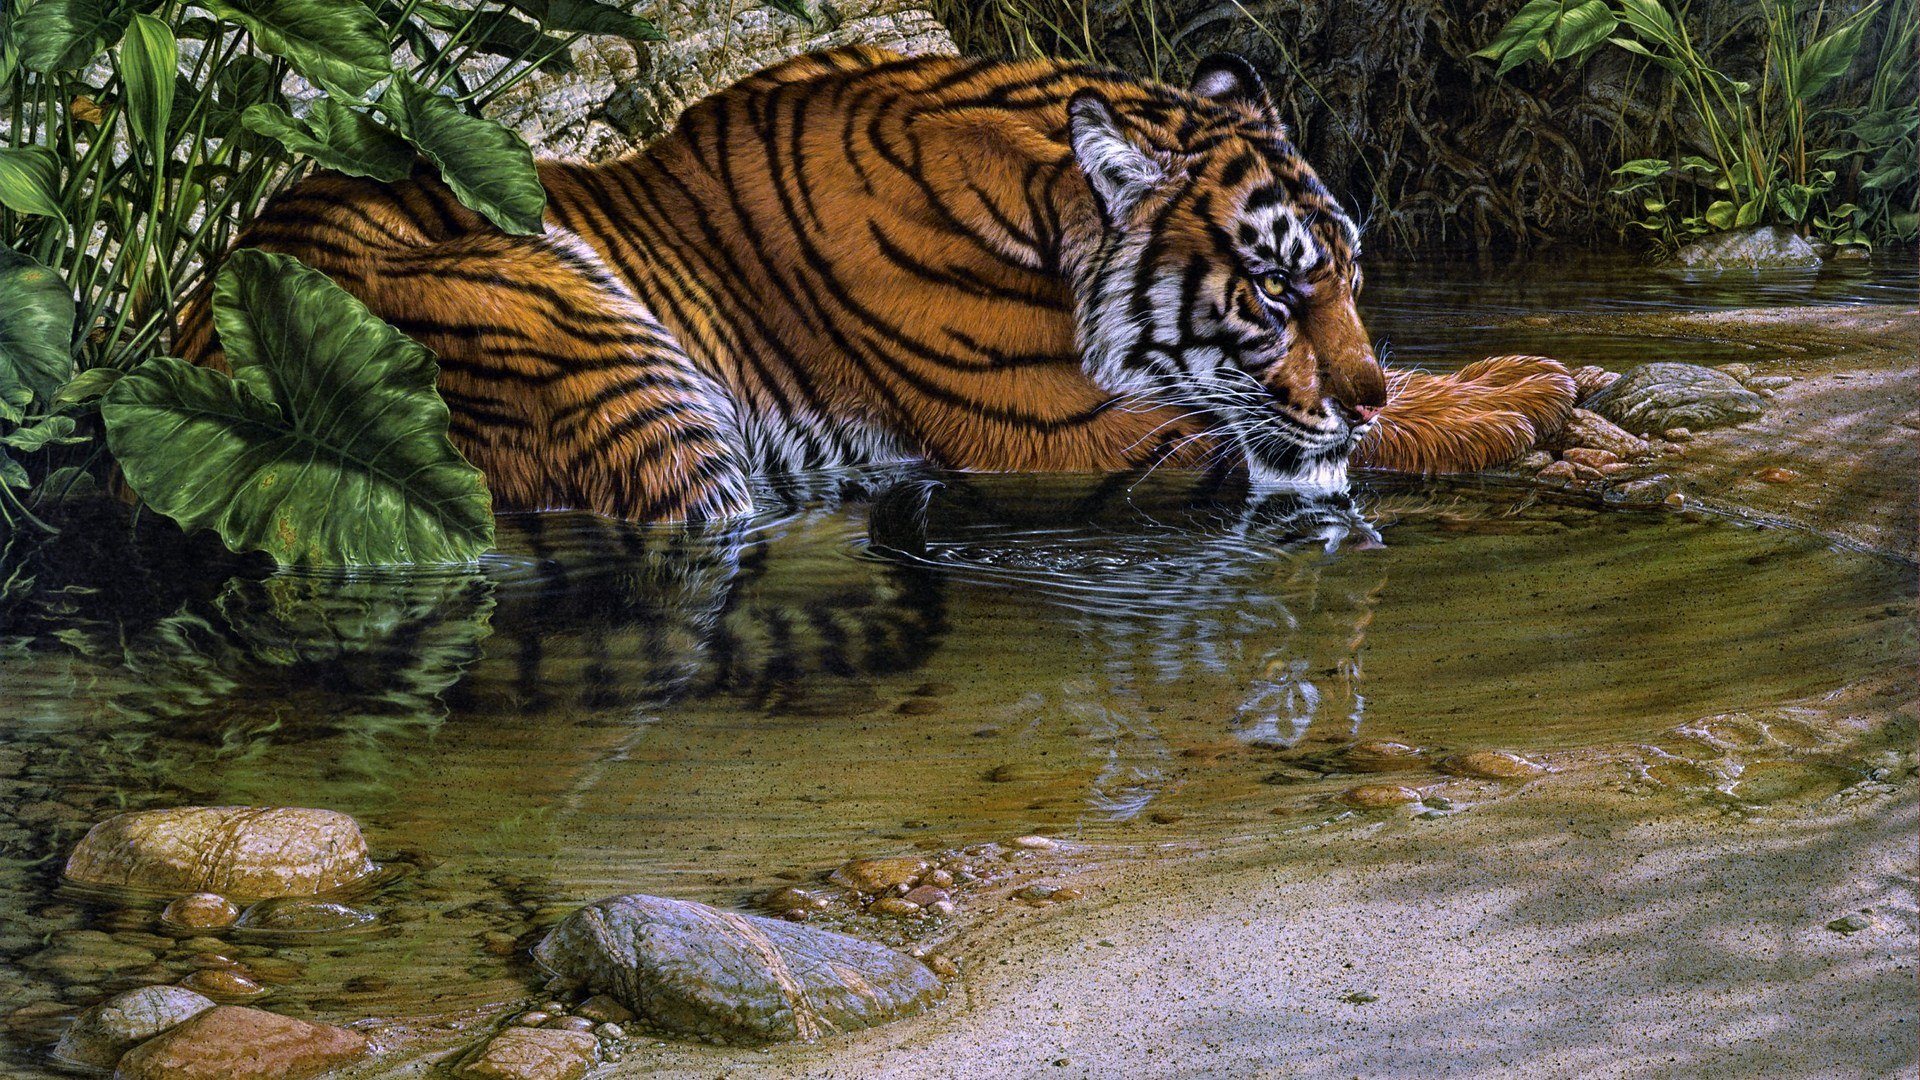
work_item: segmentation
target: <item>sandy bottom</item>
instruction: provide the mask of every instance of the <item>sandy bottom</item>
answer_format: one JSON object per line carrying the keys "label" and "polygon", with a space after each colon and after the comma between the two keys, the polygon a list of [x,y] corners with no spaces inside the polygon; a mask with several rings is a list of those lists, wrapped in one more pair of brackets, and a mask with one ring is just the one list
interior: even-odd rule
{"label": "sandy bottom", "polygon": [[[1550,760],[1556,773],[1524,785],[1487,782],[1483,800],[1435,821],[1400,810],[1346,816],[1196,847],[1071,852],[1073,880],[1093,888],[1088,900],[1040,909],[1012,903],[984,913],[942,946],[966,965],[957,995],[932,1016],[819,1044],[754,1050],[639,1044],[617,1076],[691,1076],[1912,1077],[1920,1060],[1915,964],[1919,951],[1920,800],[1916,798],[1911,672],[1800,705],[1795,714],[1822,746],[1775,749],[1808,762],[1823,753],[1879,763],[1872,782],[1830,787],[1789,782],[1761,794],[1729,784],[1686,792],[1659,782],[1660,750],[1612,746]],[[1767,419],[1742,429],[1704,435],[1674,471],[1692,497],[1912,559],[1920,315],[1877,308],[1751,312],[1661,320],[1663,331],[1787,344],[1754,357],[1759,373],[1795,375]],[[1801,479],[1785,486],[1754,479],[1768,466],[1792,467]],[[1826,924],[1859,913],[1866,928],[1843,934]],[[1584,320],[1620,333],[1649,319]]]}

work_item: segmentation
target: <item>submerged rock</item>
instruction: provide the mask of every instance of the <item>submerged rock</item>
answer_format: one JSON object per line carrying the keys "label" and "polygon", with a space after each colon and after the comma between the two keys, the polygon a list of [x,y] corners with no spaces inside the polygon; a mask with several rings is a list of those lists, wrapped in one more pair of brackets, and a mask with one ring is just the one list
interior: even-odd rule
{"label": "submerged rock", "polygon": [[1782,226],[1762,226],[1711,235],[1681,248],[1665,265],[1679,269],[1706,270],[1811,268],[1820,266],[1820,256],[1809,241]]}
{"label": "submerged rock", "polygon": [[359,829],[352,818],[330,810],[229,806],[225,807],[187,807],[122,814],[95,825],[77,847],[66,864],[65,876],[76,883],[172,893],[208,892],[251,898],[314,894],[346,886],[375,871]]}
{"label": "submerged rock", "polygon": [[1680,426],[1696,431],[1725,426],[1758,418],[1766,409],[1765,399],[1744,387],[1738,380],[1722,371],[1691,364],[1663,362],[1642,365],[1625,372],[1620,379],[1585,402],[1586,407],[1630,431],[1657,432]]}
{"label": "submerged rock", "polygon": [[185,929],[217,929],[232,925],[239,917],[239,909],[232,902],[217,894],[204,892],[189,895],[175,900],[168,904],[161,914],[162,922]]}
{"label": "submerged rock", "polygon": [[114,1080],[307,1080],[359,1060],[368,1050],[368,1040],[358,1032],[239,1006],[216,1006],[129,1050],[120,1060]]}
{"label": "submerged rock", "polygon": [[366,928],[378,920],[373,913],[336,902],[303,897],[281,897],[255,902],[241,914],[236,925],[242,929],[291,934],[317,934],[347,932]]}
{"label": "submerged rock", "polygon": [[454,1075],[462,1080],[579,1080],[594,1063],[598,1039],[588,1032],[551,1028],[509,1027],[496,1034],[481,1051],[460,1066]]}
{"label": "submerged rock", "polygon": [[124,1053],[137,1044],[162,1033],[216,1006],[214,1001],[190,990],[172,986],[151,986],[128,991],[83,1011],[57,1044],[53,1054],[62,1061],[110,1070]]}
{"label": "submerged rock", "polygon": [[640,1016],[670,1031],[734,1042],[811,1041],[825,1035],[870,1027],[926,1009],[943,995],[943,985],[924,965],[896,951],[852,937],[784,921],[723,911],[701,904],[642,895],[605,898],[570,915],[533,950],[536,959],[554,973],[611,995]]}

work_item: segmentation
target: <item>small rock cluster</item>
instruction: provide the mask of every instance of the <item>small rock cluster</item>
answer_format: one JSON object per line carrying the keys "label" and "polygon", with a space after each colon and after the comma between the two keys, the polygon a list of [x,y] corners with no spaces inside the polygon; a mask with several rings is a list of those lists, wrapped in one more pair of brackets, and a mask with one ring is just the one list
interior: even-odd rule
{"label": "small rock cluster", "polygon": [[1714,368],[1682,363],[1649,363],[1618,373],[1590,364],[1572,372],[1579,398],[1565,426],[1549,446],[1521,455],[1512,466],[1556,486],[1575,489],[1597,487],[1628,501],[1682,506],[1686,499],[1669,476],[1659,471],[1663,463],[1683,459],[1697,431],[1750,421],[1765,413],[1766,397],[1794,380],[1784,376],[1755,376],[1749,364],[1729,364]]}
{"label": "small rock cluster", "polygon": [[454,1075],[462,1080],[577,1080],[596,1064],[621,1061],[635,1014],[608,995],[595,995],[574,1006],[552,999],[524,1012],[470,1054],[456,1067]]}
{"label": "small rock cluster", "polygon": [[[1526,782],[1552,772],[1547,766],[1511,751],[1486,749],[1440,754],[1393,740],[1369,739],[1287,757],[1285,767],[1265,777],[1267,783],[1284,784],[1330,776],[1426,771],[1464,779]],[[1327,799],[1316,797],[1308,806],[1323,807],[1330,801],[1333,806],[1350,810],[1377,811],[1408,807],[1419,817],[1429,819],[1443,817],[1456,806],[1440,793],[1442,785],[1399,782],[1365,782],[1343,789]],[[1291,813],[1301,807],[1284,805],[1273,808],[1275,814]]]}

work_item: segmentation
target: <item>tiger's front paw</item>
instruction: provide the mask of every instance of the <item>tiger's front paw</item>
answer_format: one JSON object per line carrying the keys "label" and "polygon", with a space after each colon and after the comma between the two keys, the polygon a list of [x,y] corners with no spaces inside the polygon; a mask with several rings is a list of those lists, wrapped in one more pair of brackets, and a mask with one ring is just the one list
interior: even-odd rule
{"label": "tiger's front paw", "polygon": [[1479,360],[1452,374],[1436,375],[1413,371],[1389,372],[1389,403],[1355,453],[1356,465],[1419,473],[1454,473],[1480,470],[1507,462],[1561,431],[1573,407],[1576,391],[1570,372],[1557,360],[1539,356],[1500,356]]}

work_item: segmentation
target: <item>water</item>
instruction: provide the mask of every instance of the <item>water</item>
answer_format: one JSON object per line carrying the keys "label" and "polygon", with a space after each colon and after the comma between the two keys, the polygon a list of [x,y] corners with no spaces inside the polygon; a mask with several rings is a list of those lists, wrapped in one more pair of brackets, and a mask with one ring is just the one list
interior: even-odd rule
{"label": "water", "polygon": [[[236,943],[235,954],[281,976],[266,1005],[328,1020],[444,1013],[517,1000],[537,991],[523,948],[558,909],[620,890],[732,903],[851,858],[1046,832],[1128,847],[1181,838],[1216,846],[1271,842],[1276,812],[1313,816],[1345,785],[1338,750],[1357,739],[1399,741],[1428,751],[1404,776],[1417,783],[1443,753],[1497,748],[1532,754],[1666,738],[1677,724],[1815,695],[1911,662],[1913,565],[1722,517],[1598,508],[1496,483],[1370,480],[1353,506],[1253,500],[1166,474],[1140,483],[1061,477],[955,477],[910,471],[829,477],[773,496],[759,518],[725,529],[633,528],[574,514],[502,519],[501,548],[475,571],[341,576],[281,574],[192,545],[76,548],[14,628],[38,634],[1,660],[9,719],[0,750],[0,1016],[42,999],[82,1004],[121,987],[176,978],[192,966],[189,950],[151,938],[153,902],[71,893],[57,881],[63,857],[90,823],[120,810],[200,802],[319,806],[354,814],[393,874],[361,903],[382,920],[372,932],[292,944]],[[153,962],[73,976],[43,962],[48,934],[82,927],[114,929],[154,954]],[[1414,323],[1436,296],[1387,276],[1378,310]],[[1512,309],[1587,295],[1586,281],[1508,284]],[[40,1043],[16,1030],[9,1074],[41,1075]],[[1625,303],[1675,303],[1611,277],[1601,283]],[[1861,768],[1826,763],[1842,784]]]}

